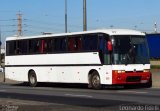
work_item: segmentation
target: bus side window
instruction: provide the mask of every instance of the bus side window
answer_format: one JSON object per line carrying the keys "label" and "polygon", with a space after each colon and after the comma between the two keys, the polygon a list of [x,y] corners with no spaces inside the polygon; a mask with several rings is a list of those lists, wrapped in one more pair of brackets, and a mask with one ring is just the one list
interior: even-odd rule
{"label": "bus side window", "polygon": [[34,40],[30,39],[32,40],[29,40],[29,54],[33,54],[37,53],[38,50],[39,52],[39,46],[40,44],[38,40],[36,43],[36,40],[32,39]]}
{"label": "bus side window", "polygon": [[54,51],[54,39],[53,38],[51,39],[47,39],[47,44],[46,42],[47,48],[46,46],[47,50],[47,53],[53,53]]}
{"label": "bus side window", "polygon": [[45,40],[43,39],[41,40],[40,53],[44,53],[45,51]]}
{"label": "bus side window", "polygon": [[83,38],[83,50],[86,51],[96,51],[97,50],[98,42],[98,38],[97,34],[87,34],[89,35],[85,35]]}
{"label": "bus side window", "polygon": [[27,40],[20,40],[16,42],[16,46],[15,53],[16,55],[20,55],[27,54]]}
{"label": "bus side window", "polygon": [[75,42],[76,50],[79,51],[82,49],[82,41],[81,37],[77,37],[75,40]]}
{"label": "bus side window", "polygon": [[22,50],[20,48],[16,48],[15,53],[17,55],[18,55],[22,54]]}
{"label": "bus side window", "polygon": [[71,51],[75,51],[76,52],[81,50],[82,46],[82,42],[81,37],[72,37],[74,38],[69,38],[68,41],[68,50]]}
{"label": "bus side window", "polygon": [[8,52],[5,54],[9,56],[10,55],[15,55],[16,46],[16,42],[14,41],[8,41],[6,44],[7,50],[6,52]]}
{"label": "bus side window", "polygon": [[20,45],[21,53],[24,54],[28,54],[28,49],[27,48],[28,44],[28,40],[22,40],[21,42],[20,40]]}
{"label": "bus side window", "polygon": [[54,40],[55,44],[55,51],[58,52],[62,52],[66,51],[66,38],[62,37],[64,38],[55,38],[55,42]]}
{"label": "bus side window", "polygon": [[65,52],[66,50],[66,45],[67,47],[66,42],[66,38],[61,38],[61,42],[60,47],[61,48],[60,51]]}
{"label": "bus side window", "polygon": [[89,43],[89,39],[87,37],[83,37],[83,51],[89,51],[90,44]]}
{"label": "bus side window", "polygon": [[55,38],[55,45],[54,43],[55,47],[55,51],[58,52],[60,48],[60,42],[58,38]]}
{"label": "bus side window", "polygon": [[90,49],[93,50],[97,50],[98,42],[98,36],[95,34],[91,34],[93,35],[89,35],[91,36],[90,39]]}
{"label": "bus side window", "polygon": [[75,39],[73,38],[69,38],[68,41],[68,46],[69,50],[68,48],[69,51],[74,51]]}
{"label": "bus side window", "polygon": [[10,42],[6,42],[6,47],[7,51],[6,49],[6,55],[9,56],[10,54],[10,49],[11,51],[10,46],[11,45]]}
{"label": "bus side window", "polygon": [[33,47],[34,47],[33,50],[34,48],[33,53],[40,53],[41,43],[41,41],[39,40],[34,40]]}

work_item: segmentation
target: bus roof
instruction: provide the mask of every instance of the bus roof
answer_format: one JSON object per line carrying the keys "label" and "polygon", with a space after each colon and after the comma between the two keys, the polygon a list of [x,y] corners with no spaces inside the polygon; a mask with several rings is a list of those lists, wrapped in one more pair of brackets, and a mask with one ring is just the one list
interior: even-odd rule
{"label": "bus roof", "polygon": [[142,32],[134,30],[126,29],[101,29],[99,30],[95,30],[87,31],[77,32],[67,33],[53,34],[45,35],[31,36],[27,36],[17,37],[19,36],[12,37],[8,37],[7,36],[6,41],[13,40],[30,39],[35,38],[53,37],[62,36],[77,35],[83,34],[98,33],[104,33],[110,35],[110,36],[115,35],[140,35],[144,36],[145,34]]}

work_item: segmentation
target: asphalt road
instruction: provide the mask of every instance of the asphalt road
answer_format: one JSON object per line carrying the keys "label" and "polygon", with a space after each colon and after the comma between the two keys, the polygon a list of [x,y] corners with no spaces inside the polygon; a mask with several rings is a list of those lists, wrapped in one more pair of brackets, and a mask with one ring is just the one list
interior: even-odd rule
{"label": "asphalt road", "polygon": [[[134,110],[133,111],[141,110],[150,111],[160,111],[160,89],[156,88],[157,89],[153,88],[148,89],[142,88],[135,89],[133,88],[129,89],[125,89],[120,87],[113,89],[115,88],[108,88],[101,90],[95,90],[87,89],[87,87],[78,85],[65,87],[64,88],[65,84],[59,85],[55,85],[51,84],[47,85],[48,86],[44,85],[37,87],[33,88],[28,86],[24,86],[20,84],[16,85],[12,85],[1,83],[0,84],[0,110],[9,109],[11,109],[15,111],[32,111],[83,111],[123,111],[128,111],[132,110],[129,108],[134,108]],[[142,109],[137,109],[137,108],[141,108]]]}

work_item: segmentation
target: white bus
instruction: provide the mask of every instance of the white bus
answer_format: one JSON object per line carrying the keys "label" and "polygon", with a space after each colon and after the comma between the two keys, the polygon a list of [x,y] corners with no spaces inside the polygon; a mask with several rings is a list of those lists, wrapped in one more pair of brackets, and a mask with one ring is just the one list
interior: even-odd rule
{"label": "white bus", "polygon": [[151,80],[150,64],[149,62],[148,47],[146,41],[145,34],[141,32],[132,30],[122,29],[103,29],[105,30],[100,30],[80,32],[59,34],[45,35],[25,37],[10,37],[6,39],[6,45],[5,68],[6,78],[17,81],[29,82],[30,86],[35,87],[38,82],[68,83],[79,83],[88,84],[89,87],[96,89],[100,89],[102,85],[114,85],[137,84],[145,84],[151,86],[152,81]]}

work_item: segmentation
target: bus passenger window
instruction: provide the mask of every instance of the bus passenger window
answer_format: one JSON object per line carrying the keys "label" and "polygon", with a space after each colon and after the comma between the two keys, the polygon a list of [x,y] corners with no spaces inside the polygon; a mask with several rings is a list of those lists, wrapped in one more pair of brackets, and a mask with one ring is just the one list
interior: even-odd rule
{"label": "bus passenger window", "polygon": [[47,53],[52,53],[54,50],[54,39],[47,39],[47,44],[46,42],[47,46]]}
{"label": "bus passenger window", "polygon": [[23,54],[27,54],[28,52],[27,45],[28,47],[28,40],[21,40],[20,43],[20,47],[22,55]]}
{"label": "bus passenger window", "polygon": [[41,43],[41,42],[42,41],[38,40],[33,41],[36,42],[34,44],[35,48],[34,46],[34,52],[32,53],[40,53]]}
{"label": "bus passenger window", "polygon": [[89,35],[85,35],[83,38],[83,50],[86,51],[93,51],[97,50],[98,42],[98,37],[95,33],[94,35],[92,34],[87,34]]}
{"label": "bus passenger window", "polygon": [[26,45],[27,41],[25,40],[19,40],[16,42],[16,46],[15,53],[17,55],[21,55],[27,53],[27,46],[26,48],[27,43]]}
{"label": "bus passenger window", "polygon": [[64,38],[56,38],[55,41],[55,51],[58,52],[62,52],[66,51],[66,39]]}
{"label": "bus passenger window", "polygon": [[15,41],[8,41],[6,44],[7,49],[6,54],[7,55],[15,55],[16,43]]}
{"label": "bus passenger window", "polygon": [[82,45],[81,38],[79,37],[75,37],[73,38],[69,38],[68,43],[68,47],[69,51],[80,51],[82,47]]}
{"label": "bus passenger window", "polygon": [[45,42],[46,41],[42,40],[41,41],[40,53],[44,53],[45,49]]}
{"label": "bus passenger window", "polygon": [[74,51],[74,46],[75,48],[74,44],[75,46],[75,42],[74,38],[69,38],[68,43],[69,51]]}
{"label": "bus passenger window", "polygon": [[61,51],[66,51],[66,38],[62,38],[61,41],[61,45],[60,43],[61,47]]}
{"label": "bus passenger window", "polygon": [[22,50],[20,48],[16,48],[15,53],[17,55],[22,54]]}
{"label": "bus passenger window", "polygon": [[80,37],[76,38],[75,45],[76,43],[76,50],[79,51],[81,50],[82,46],[82,41]]}
{"label": "bus passenger window", "polygon": [[29,40],[29,52],[30,54],[34,54],[38,52],[39,51],[39,47],[40,45],[39,41],[37,41],[33,39],[34,40],[30,39],[32,40]]}

